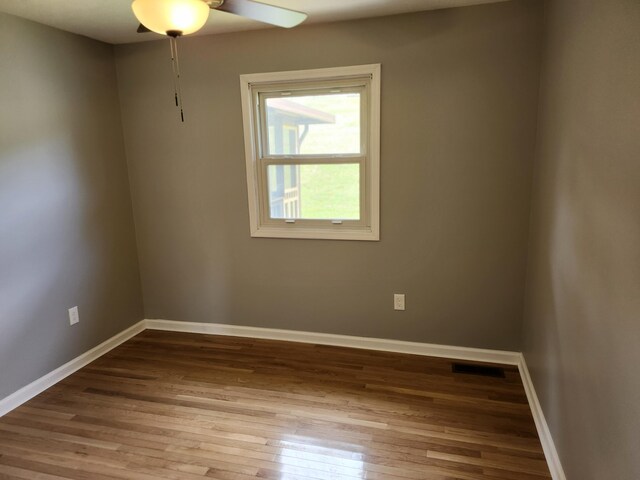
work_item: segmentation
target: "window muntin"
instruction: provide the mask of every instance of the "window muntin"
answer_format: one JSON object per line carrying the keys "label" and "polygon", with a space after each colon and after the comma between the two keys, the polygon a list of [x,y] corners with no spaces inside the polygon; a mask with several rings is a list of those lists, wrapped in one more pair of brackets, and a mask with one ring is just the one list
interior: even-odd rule
{"label": "window muntin", "polygon": [[252,236],[378,240],[379,158],[379,65],[370,66],[320,70],[305,72],[289,72],[242,76],[248,187]]}

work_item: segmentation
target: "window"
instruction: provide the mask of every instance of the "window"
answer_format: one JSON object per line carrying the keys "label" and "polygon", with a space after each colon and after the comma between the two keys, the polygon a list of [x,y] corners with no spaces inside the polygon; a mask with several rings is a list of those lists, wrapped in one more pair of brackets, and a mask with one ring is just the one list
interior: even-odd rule
{"label": "window", "polygon": [[379,240],[379,157],[380,65],[361,66],[275,73],[241,75],[241,83],[251,234],[255,237],[306,238],[352,240]]}

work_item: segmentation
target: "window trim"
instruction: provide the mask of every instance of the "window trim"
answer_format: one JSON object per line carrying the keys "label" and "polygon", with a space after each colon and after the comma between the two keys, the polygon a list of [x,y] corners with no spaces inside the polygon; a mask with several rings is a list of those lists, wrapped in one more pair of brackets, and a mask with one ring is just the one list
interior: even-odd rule
{"label": "window trim", "polygon": [[[380,64],[368,65],[240,75],[249,212],[251,237],[379,241],[380,235],[380,77],[381,68]],[[345,221],[341,224],[334,224],[329,220],[325,221],[298,219],[294,222],[283,222],[266,221],[264,200],[260,198],[259,184],[264,181],[261,161],[265,160],[267,165],[275,163],[313,163],[315,158],[328,158],[332,155],[303,155],[294,157],[265,155],[263,160],[259,153],[261,138],[256,138],[256,133],[262,125],[255,120],[259,112],[255,99],[259,92],[266,92],[271,85],[279,92],[283,83],[299,88],[301,83],[310,83],[313,89],[313,82],[344,82],[345,86],[351,80],[356,80],[365,77],[370,77],[368,101],[369,117],[365,118],[368,141],[363,151],[349,159],[338,156],[333,163],[360,163],[364,171],[361,182],[361,221]]]}

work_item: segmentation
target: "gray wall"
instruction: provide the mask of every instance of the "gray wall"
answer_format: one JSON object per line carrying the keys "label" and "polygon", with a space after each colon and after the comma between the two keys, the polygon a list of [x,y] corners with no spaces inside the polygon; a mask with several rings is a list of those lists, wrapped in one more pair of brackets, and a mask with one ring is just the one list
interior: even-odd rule
{"label": "gray wall", "polygon": [[[115,66],[111,46],[5,15],[0,13],[0,240],[0,398],[4,397],[143,318],[133,221],[119,110]],[[68,325],[67,309],[78,304],[81,322],[72,328]]]}
{"label": "gray wall", "polygon": [[[189,321],[212,322],[348,334],[494,348],[518,349],[520,341],[533,153],[536,125],[541,13],[540,3],[532,0],[298,28],[288,31],[275,29],[180,40],[186,123],[181,125],[173,101],[168,42],[164,41],[116,47],[120,96],[136,223],[146,317]],[[381,242],[360,242],[268,239],[250,239],[239,86],[239,74],[348,65],[382,63],[382,93]],[[393,312],[392,293],[407,293],[407,311]]]}
{"label": "gray wall", "polygon": [[560,0],[548,4],[536,174],[524,335],[526,360],[569,479],[601,479],[634,480],[640,478],[640,378],[637,371],[640,358],[640,4],[637,0]]}

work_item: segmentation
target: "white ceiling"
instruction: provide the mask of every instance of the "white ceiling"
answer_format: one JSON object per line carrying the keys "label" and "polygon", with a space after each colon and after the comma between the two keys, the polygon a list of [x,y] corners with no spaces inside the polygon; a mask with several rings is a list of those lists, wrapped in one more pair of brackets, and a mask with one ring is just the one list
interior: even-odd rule
{"label": "white ceiling", "polygon": [[[0,11],[18,16],[57,28],[113,44],[128,43],[158,39],[156,34],[136,34],[138,24],[130,8],[131,0],[0,0]],[[318,23],[379,16],[496,2],[505,0],[260,0],[263,2],[308,13],[309,17],[306,23]],[[264,24],[219,11],[212,11],[207,24],[198,34],[211,34],[269,27]]]}

